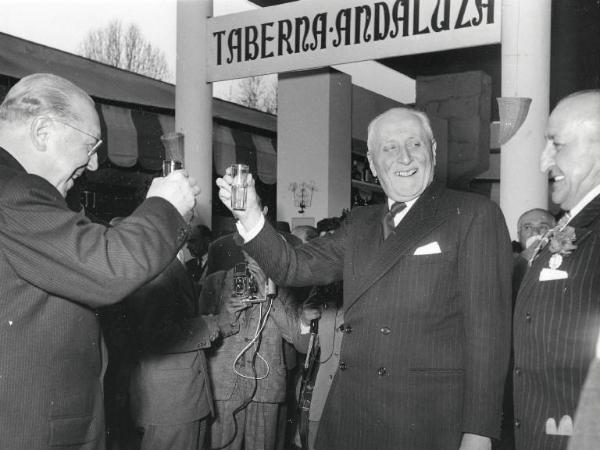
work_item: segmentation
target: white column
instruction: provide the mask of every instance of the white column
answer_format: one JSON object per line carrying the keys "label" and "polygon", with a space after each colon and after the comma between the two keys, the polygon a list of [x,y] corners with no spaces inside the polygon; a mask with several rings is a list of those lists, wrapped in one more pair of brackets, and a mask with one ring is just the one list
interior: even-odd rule
{"label": "white column", "polygon": [[[341,215],[343,209],[350,207],[351,129],[352,86],[350,76],[331,69],[321,69],[310,71],[280,75],[278,86],[278,120],[277,203],[277,219],[291,223],[294,217],[311,217],[315,219],[315,223],[324,218]],[[298,214],[298,207],[294,206],[292,193],[289,189],[290,182],[315,182],[318,190],[313,193],[312,205],[302,214]]]}
{"label": "white column", "polygon": [[501,148],[500,193],[500,205],[505,217],[512,238],[516,239],[518,217],[526,210],[537,207],[548,208],[548,187],[547,176],[539,171],[539,158],[544,145],[544,131],[549,112],[551,0],[502,0],[502,36],[501,41],[502,63],[502,97],[529,97],[533,99],[528,115],[521,128],[511,140]]}
{"label": "white column", "polygon": [[211,227],[212,221],[212,84],[206,81],[206,60],[207,56],[206,39],[206,19],[212,16],[213,7],[212,0],[177,0],[177,59],[175,104],[176,108],[175,121],[176,130],[185,134],[185,168],[198,182],[201,192],[197,199],[195,214],[199,222]]}

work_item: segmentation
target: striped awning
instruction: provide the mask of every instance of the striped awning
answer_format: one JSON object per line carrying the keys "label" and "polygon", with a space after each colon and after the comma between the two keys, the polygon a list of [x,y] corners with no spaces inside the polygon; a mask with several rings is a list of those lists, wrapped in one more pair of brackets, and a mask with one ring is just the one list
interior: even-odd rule
{"label": "striped awning", "polygon": [[[175,130],[174,116],[141,110],[136,110],[100,103],[97,108],[101,120],[102,132],[105,144],[97,151],[100,165],[107,160],[120,167],[134,167],[138,162],[141,167],[150,170],[160,170],[165,154],[164,148],[160,140],[161,135]],[[223,175],[227,167],[236,162],[248,164],[252,172],[256,173],[261,181],[266,184],[275,184],[277,176],[276,137],[251,132],[244,128],[213,122],[213,157],[215,169],[218,175]]]}

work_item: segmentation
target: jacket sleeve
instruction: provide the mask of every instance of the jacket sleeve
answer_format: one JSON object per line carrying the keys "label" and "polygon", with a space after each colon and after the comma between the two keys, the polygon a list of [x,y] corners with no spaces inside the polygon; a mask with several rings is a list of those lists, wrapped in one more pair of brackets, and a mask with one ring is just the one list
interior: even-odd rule
{"label": "jacket sleeve", "polygon": [[279,288],[278,295],[274,300],[271,312],[271,316],[282,335],[285,340],[295,346],[299,342],[301,337],[300,332],[300,318],[297,304],[290,291],[285,288]]}
{"label": "jacket sleeve", "polygon": [[23,175],[12,180],[4,187],[0,200],[0,241],[9,262],[18,275],[31,284],[53,295],[95,307],[103,306],[117,302],[161,271],[172,259],[187,237],[188,227],[183,218],[171,204],[160,198],[148,198],[128,217],[115,227],[110,228],[91,222],[82,212],[78,213],[69,210],[63,198],[42,178],[31,175]]}
{"label": "jacket sleeve", "polygon": [[346,220],[340,228],[333,233],[312,240],[297,247],[293,246],[284,240],[278,232],[267,222],[256,237],[244,245],[244,249],[255,259],[268,276],[272,278],[279,286],[304,286],[328,284],[342,279],[346,235],[348,234],[348,225]]}
{"label": "jacket sleeve", "polygon": [[479,208],[466,228],[460,245],[458,257],[458,284],[463,316],[466,347],[464,351],[465,359],[465,378],[463,424],[463,432],[493,437],[499,437],[504,385],[508,365],[511,337],[511,286],[512,254],[509,237],[502,214],[495,204],[490,203]]}

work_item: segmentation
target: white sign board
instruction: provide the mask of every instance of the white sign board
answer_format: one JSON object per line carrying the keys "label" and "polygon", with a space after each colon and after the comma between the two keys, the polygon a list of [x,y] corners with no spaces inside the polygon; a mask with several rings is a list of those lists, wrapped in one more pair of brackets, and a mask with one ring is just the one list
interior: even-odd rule
{"label": "white sign board", "polygon": [[321,67],[346,63],[500,43],[501,0],[302,0],[286,4],[208,19],[207,31],[208,53],[207,69],[208,82]]}

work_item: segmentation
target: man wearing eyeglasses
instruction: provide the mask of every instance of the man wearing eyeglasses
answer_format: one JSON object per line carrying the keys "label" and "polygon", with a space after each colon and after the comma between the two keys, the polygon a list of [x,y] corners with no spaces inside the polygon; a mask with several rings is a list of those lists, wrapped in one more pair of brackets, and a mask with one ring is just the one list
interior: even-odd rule
{"label": "man wearing eyeglasses", "polygon": [[68,209],[64,196],[85,169],[96,170],[98,166],[96,152],[101,143],[100,123],[92,100],[84,91],[65,79],[49,74],[34,74],[24,78],[10,89],[0,107],[0,340],[2,347],[0,354],[0,447],[8,449],[35,449],[60,448],[101,449],[105,447],[102,379],[106,365],[105,352],[95,308],[117,302],[164,269],[185,242],[198,188],[194,180],[181,171],[154,180],[148,191],[146,200],[127,218],[111,229],[92,223],[84,215]]}

